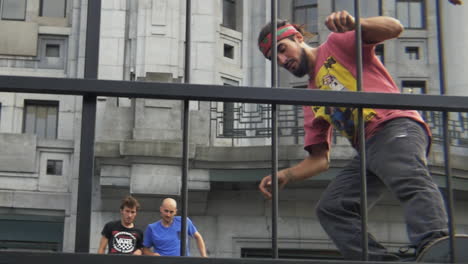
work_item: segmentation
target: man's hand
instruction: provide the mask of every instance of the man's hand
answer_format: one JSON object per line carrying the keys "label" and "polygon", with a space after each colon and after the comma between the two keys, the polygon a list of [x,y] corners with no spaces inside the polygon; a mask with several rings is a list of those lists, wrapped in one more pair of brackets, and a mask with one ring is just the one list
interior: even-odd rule
{"label": "man's hand", "polygon": [[455,5],[462,5],[463,3],[463,1],[461,0],[449,0],[449,2]]}
{"label": "man's hand", "polygon": [[[272,179],[271,175],[268,175],[263,178],[259,185],[259,189],[264,196],[265,198],[270,199],[272,198],[272,189],[271,191],[272,183]],[[290,171],[290,169],[286,169],[282,170],[277,172],[277,173],[279,188],[282,189],[287,183],[291,181],[292,175]]]}
{"label": "man's hand", "polygon": [[326,19],[325,24],[330,31],[339,33],[343,33],[349,31],[354,30],[355,26],[355,21],[354,17],[350,15],[347,11],[340,11],[338,12],[334,12],[329,15]]}

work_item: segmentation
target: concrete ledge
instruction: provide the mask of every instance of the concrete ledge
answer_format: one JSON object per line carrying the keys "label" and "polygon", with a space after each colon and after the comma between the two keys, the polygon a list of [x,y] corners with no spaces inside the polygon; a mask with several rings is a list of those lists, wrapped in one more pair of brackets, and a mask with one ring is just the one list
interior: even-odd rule
{"label": "concrete ledge", "polygon": [[[120,144],[120,154],[124,156],[145,156],[158,157],[181,158],[182,156],[182,142],[175,142],[153,141],[126,141],[121,143]],[[195,157],[195,147],[192,143],[189,146],[189,158],[192,159]]]}

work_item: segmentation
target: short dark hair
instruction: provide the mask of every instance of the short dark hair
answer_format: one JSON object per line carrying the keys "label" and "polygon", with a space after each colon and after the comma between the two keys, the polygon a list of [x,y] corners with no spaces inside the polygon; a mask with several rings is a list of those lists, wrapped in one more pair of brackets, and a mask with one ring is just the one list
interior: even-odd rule
{"label": "short dark hair", "polygon": [[126,196],[122,201],[120,207],[121,210],[125,208],[124,207],[132,208],[136,208],[138,210],[140,209],[140,205],[138,201],[133,197],[130,195],[128,196]]}
{"label": "short dark hair", "polygon": [[[279,28],[288,24],[290,24],[299,32],[303,35],[305,36],[307,34],[303,26],[298,25],[289,23],[287,20],[279,19],[277,21],[276,28]],[[259,44],[265,39],[267,35],[271,33],[271,28],[272,22],[270,22],[266,24],[261,30],[258,37],[258,45],[260,48]],[[291,40],[293,37],[294,36],[290,36]]]}

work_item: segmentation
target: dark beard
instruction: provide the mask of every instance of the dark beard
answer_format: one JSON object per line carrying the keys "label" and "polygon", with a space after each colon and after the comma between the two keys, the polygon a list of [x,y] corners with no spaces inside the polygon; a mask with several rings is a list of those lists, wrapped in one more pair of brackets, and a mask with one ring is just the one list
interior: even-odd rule
{"label": "dark beard", "polygon": [[309,73],[309,68],[306,53],[304,48],[302,48],[301,51],[300,61],[299,66],[291,73],[297,77],[302,77],[307,74]]}

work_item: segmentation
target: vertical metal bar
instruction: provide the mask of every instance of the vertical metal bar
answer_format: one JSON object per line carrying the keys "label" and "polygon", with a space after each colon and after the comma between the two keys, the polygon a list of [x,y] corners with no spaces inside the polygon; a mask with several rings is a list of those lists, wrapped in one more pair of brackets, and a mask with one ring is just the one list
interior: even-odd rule
{"label": "vertical metal bar", "polygon": [[[83,98],[83,104],[81,128],[80,151],[77,207],[75,245],[75,252],[89,252],[90,238],[91,213],[93,182],[94,160],[95,125],[96,119],[96,95],[85,95]],[[86,43],[84,73],[84,78],[91,79],[97,79],[98,75],[99,42],[100,24],[101,0],[88,0],[87,14]]]}
{"label": "vertical metal bar", "polygon": [[[448,218],[448,226],[450,238],[450,263],[456,263],[455,248],[455,235],[454,210],[454,205],[452,181],[450,154],[450,137],[448,127],[448,114],[447,110],[442,112],[444,155],[445,172],[446,176],[447,200],[448,208],[447,207]],[[436,0],[436,6],[438,46],[440,91],[440,95],[445,95],[447,83],[446,84],[445,58],[443,40],[444,38],[443,33],[442,10],[442,5],[441,0]]]}
{"label": "vertical metal bar", "polygon": [[[183,113],[183,139],[182,162],[182,175],[181,198],[182,206],[181,237],[180,256],[186,256],[187,250],[187,226],[188,204],[188,176],[189,160],[188,156],[189,146],[189,100],[184,100]],[[186,19],[185,42],[185,58],[184,79],[184,83],[189,84],[190,82],[191,46],[191,0],[186,0]]]}
{"label": "vertical metal bar", "polygon": [[[368,259],[368,237],[367,224],[368,220],[367,209],[367,189],[366,160],[365,137],[365,130],[363,116],[363,108],[358,108],[358,126],[359,130],[358,134],[360,162],[361,186],[361,228],[362,236],[361,240],[362,254],[362,260],[367,261]],[[363,69],[362,56],[362,36],[360,20],[360,0],[354,0],[355,14],[355,19],[356,53],[357,79],[357,91],[363,91],[363,80],[362,73]]]}
{"label": "vertical metal bar", "polygon": [[[272,130],[272,141],[271,145],[272,161],[272,256],[275,260],[279,257],[278,248],[278,180],[277,176],[278,166],[278,144],[277,105],[273,103],[272,108],[272,118],[271,122]],[[278,80],[277,65],[277,43],[276,30],[278,17],[277,16],[277,0],[271,0],[271,32],[272,36],[271,61],[271,82],[272,88],[276,88]]]}

